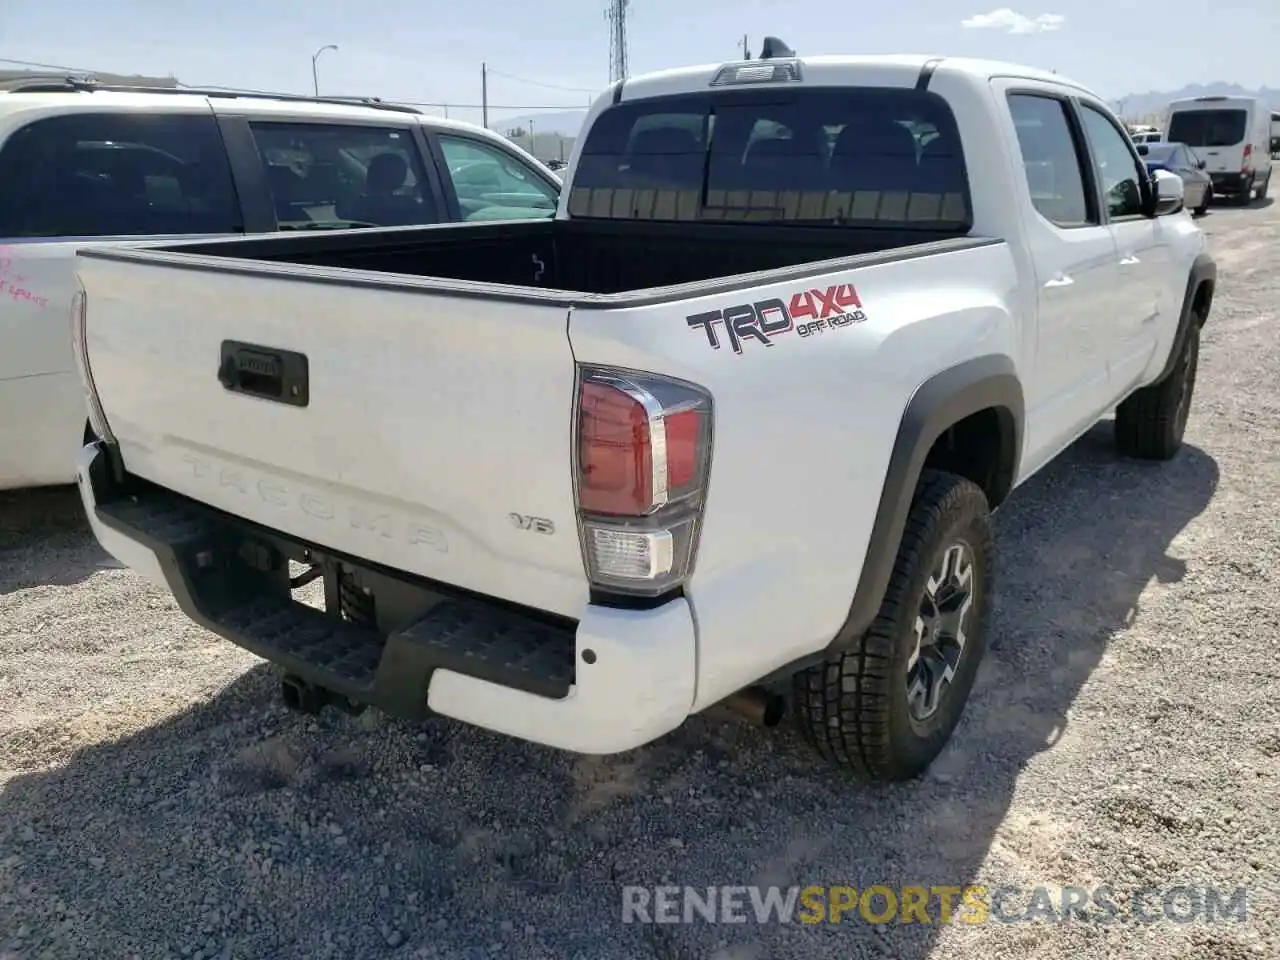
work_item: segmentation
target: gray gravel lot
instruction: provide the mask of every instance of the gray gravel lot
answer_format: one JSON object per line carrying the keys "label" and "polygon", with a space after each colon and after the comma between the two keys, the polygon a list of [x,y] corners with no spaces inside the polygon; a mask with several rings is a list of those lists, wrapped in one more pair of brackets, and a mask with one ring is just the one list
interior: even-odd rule
{"label": "gray gravel lot", "polygon": [[[855,785],[812,761],[791,733],[761,733],[737,721],[699,717],[654,745],[612,759],[576,758],[440,720],[415,727],[379,715],[299,717],[281,707],[271,667],[188,623],[167,595],[109,560],[85,529],[74,490],[0,496],[0,958],[364,958],[368,957],[725,958],[1206,958],[1279,957],[1280,783],[1280,519],[1280,206],[1263,202],[1247,210],[1216,208],[1203,222],[1220,265],[1219,292],[1205,338],[1187,448],[1165,467],[1116,460],[1105,422],[1016,494],[999,516],[1000,581],[992,645],[961,729],[926,781],[888,788]],[[622,925],[621,884],[976,884],[1113,886],[1118,903],[1140,887],[1249,888],[1247,921],[870,925],[853,914],[839,925]]]}

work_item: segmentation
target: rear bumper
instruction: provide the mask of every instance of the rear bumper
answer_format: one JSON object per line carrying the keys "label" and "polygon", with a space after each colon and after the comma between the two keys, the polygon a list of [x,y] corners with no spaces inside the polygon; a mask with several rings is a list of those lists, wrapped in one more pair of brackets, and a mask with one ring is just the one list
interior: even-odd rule
{"label": "rear bumper", "polygon": [[1254,177],[1251,173],[1214,173],[1210,174],[1212,189],[1216,192],[1230,194],[1240,194],[1252,190],[1254,183]]}
{"label": "rear bumper", "polygon": [[[104,449],[97,443],[82,447],[77,457],[77,481],[88,519],[101,545],[121,562],[171,591],[187,616],[218,635],[284,668],[287,672],[332,695],[411,720],[435,713],[544,745],[586,754],[610,754],[641,746],[673,730],[686,719],[695,697],[696,632],[688,602],[681,597],[652,610],[621,610],[588,605],[578,623],[560,621],[336,556],[153,486],[119,481]],[[288,560],[302,558],[341,573],[374,599],[377,622],[341,619],[291,599]],[[337,593],[326,575],[326,594]]]}

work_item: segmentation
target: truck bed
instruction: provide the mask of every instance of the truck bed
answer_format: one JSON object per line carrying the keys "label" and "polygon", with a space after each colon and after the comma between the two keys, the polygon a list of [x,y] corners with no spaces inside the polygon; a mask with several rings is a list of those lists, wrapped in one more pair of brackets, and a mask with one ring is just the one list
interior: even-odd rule
{"label": "truck bed", "polygon": [[[963,232],[934,229],[915,230],[761,224],[725,224],[556,220],[545,221],[463,224],[226,239],[175,244],[148,248],[208,257],[350,269],[597,295],[608,295],[699,282],[960,238]],[[219,270],[238,271],[237,264],[217,264]],[[108,258],[127,252],[110,251]]]}

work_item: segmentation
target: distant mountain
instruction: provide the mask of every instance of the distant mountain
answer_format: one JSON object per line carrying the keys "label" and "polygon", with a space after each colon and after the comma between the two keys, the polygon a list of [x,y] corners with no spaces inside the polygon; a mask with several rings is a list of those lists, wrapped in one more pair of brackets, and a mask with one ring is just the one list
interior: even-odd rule
{"label": "distant mountain", "polygon": [[565,111],[531,114],[512,117],[499,117],[490,119],[490,127],[496,131],[505,135],[509,129],[522,128],[527,130],[532,123],[535,135],[552,134],[573,138],[577,136],[586,117],[586,109],[578,111]]}
{"label": "distant mountain", "polygon": [[1234,83],[1216,82],[1208,84],[1191,84],[1175,91],[1135,93],[1114,100],[1113,104],[1126,120],[1136,121],[1163,115],[1170,101],[1183,98],[1205,96],[1253,96],[1262,98],[1275,110],[1280,110],[1280,89],[1265,87],[1251,90]]}

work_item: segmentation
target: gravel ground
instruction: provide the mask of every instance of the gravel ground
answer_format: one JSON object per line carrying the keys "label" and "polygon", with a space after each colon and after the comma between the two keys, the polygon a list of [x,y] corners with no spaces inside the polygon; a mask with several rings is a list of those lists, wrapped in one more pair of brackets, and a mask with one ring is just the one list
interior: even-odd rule
{"label": "gravel ground", "polygon": [[[991,647],[961,729],[926,781],[864,788],[812,763],[791,733],[762,733],[736,721],[701,716],[652,746],[610,759],[576,758],[443,721],[410,726],[379,715],[299,717],[282,709],[272,668],[188,623],[167,595],[109,560],[85,530],[73,491],[0,497],[0,957],[366,958],[371,957],[752,958],[1217,958],[1280,957],[1276,878],[1280,862],[1280,670],[1275,571],[1280,565],[1280,384],[1280,206],[1255,203],[1250,210],[1217,208],[1203,222],[1220,263],[1220,289],[1204,343],[1187,448],[1166,467],[1116,461],[1104,423],[1014,496],[998,517],[1002,571]],[[1249,887],[1247,921],[871,925],[853,915],[840,925],[622,925],[620,884],[966,885],[972,884],[1113,886],[1117,902],[1139,887]]]}

